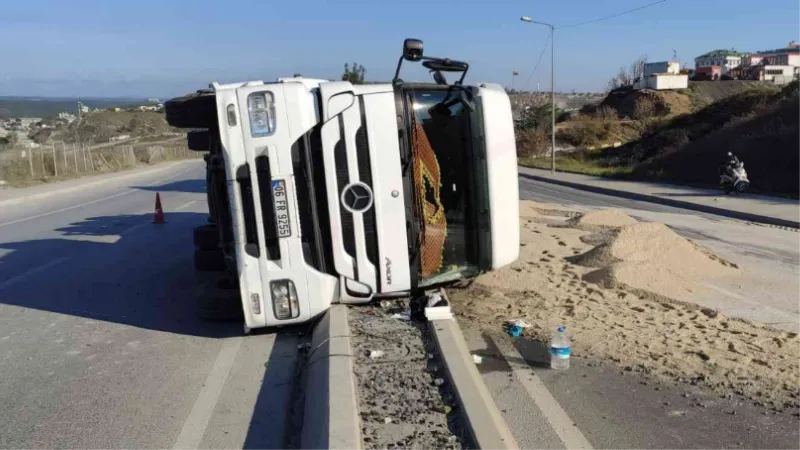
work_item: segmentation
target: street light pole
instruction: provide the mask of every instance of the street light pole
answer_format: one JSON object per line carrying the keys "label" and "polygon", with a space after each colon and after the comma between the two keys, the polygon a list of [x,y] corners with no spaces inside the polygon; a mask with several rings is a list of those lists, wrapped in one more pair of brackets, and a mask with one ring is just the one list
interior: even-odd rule
{"label": "street light pole", "polygon": [[535,21],[530,16],[521,16],[520,20],[524,22],[542,25],[549,27],[551,32],[551,110],[551,173],[555,173],[555,151],[556,153],[555,140],[556,131],[555,126],[555,113],[556,109],[555,105],[554,86],[554,33],[555,27],[551,24]]}

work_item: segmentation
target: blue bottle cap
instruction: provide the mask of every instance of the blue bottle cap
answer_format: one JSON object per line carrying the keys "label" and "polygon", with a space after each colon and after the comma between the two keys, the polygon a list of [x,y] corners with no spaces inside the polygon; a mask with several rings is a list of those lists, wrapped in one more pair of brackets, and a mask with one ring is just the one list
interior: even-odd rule
{"label": "blue bottle cap", "polygon": [[563,326],[559,326],[557,330],[559,332],[563,332],[565,331],[565,327]]}

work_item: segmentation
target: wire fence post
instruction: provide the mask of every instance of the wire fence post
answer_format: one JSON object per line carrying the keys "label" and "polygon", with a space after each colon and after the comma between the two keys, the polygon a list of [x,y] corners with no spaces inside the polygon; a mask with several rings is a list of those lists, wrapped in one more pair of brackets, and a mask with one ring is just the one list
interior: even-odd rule
{"label": "wire fence post", "polygon": [[41,145],[39,146],[40,150],[40,158],[42,173],[42,174],[45,179],[47,175],[44,163],[44,147],[45,146]]}
{"label": "wire fence post", "polygon": [[96,168],[95,168],[93,156],[91,152],[91,145],[87,145],[87,152],[89,156],[89,159],[90,167],[93,172],[96,171]]}
{"label": "wire fence post", "polygon": [[51,146],[53,155],[54,173],[54,177],[58,177],[57,160],[56,154],[56,150],[54,142],[51,142]]}
{"label": "wire fence post", "polygon": [[33,162],[33,150],[32,148],[28,148],[26,152],[28,157],[31,178],[34,178],[35,176]]}
{"label": "wire fence post", "polygon": [[68,170],[67,159],[67,157],[65,144],[63,141],[61,142],[62,146],[62,151],[64,163],[64,169],[65,175]]}

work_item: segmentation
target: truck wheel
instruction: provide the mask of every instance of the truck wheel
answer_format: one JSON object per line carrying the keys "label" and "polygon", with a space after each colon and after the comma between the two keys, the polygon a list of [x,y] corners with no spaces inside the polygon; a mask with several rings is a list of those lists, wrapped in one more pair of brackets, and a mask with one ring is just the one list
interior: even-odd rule
{"label": "truck wheel", "polygon": [[194,266],[197,271],[217,272],[226,271],[226,265],[223,251],[221,249],[209,250],[195,249],[194,256]]}
{"label": "truck wheel", "polygon": [[209,224],[194,228],[193,233],[193,242],[196,249],[203,250],[217,250],[219,247],[219,231],[216,226]]}
{"label": "truck wheel", "polygon": [[217,125],[216,101],[214,92],[202,92],[189,94],[169,100],[164,104],[165,117],[169,125],[179,128],[215,128]]}
{"label": "truck wheel", "polygon": [[210,147],[210,134],[209,130],[194,130],[187,133],[187,144],[189,149],[195,151],[200,151],[204,152],[209,151]]}
{"label": "truck wheel", "polygon": [[228,285],[223,285],[223,283],[212,279],[198,284],[196,295],[196,314],[203,319],[213,321],[224,321],[241,320],[243,316],[242,306],[238,288],[234,289],[228,289]]}

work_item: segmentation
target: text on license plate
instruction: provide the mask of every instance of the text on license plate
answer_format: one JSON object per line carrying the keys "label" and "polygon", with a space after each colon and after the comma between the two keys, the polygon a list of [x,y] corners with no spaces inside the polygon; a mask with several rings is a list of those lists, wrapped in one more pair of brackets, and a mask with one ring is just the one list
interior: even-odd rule
{"label": "text on license plate", "polygon": [[272,190],[273,202],[275,213],[275,223],[278,237],[281,238],[291,236],[291,230],[285,184],[285,180],[272,180]]}

